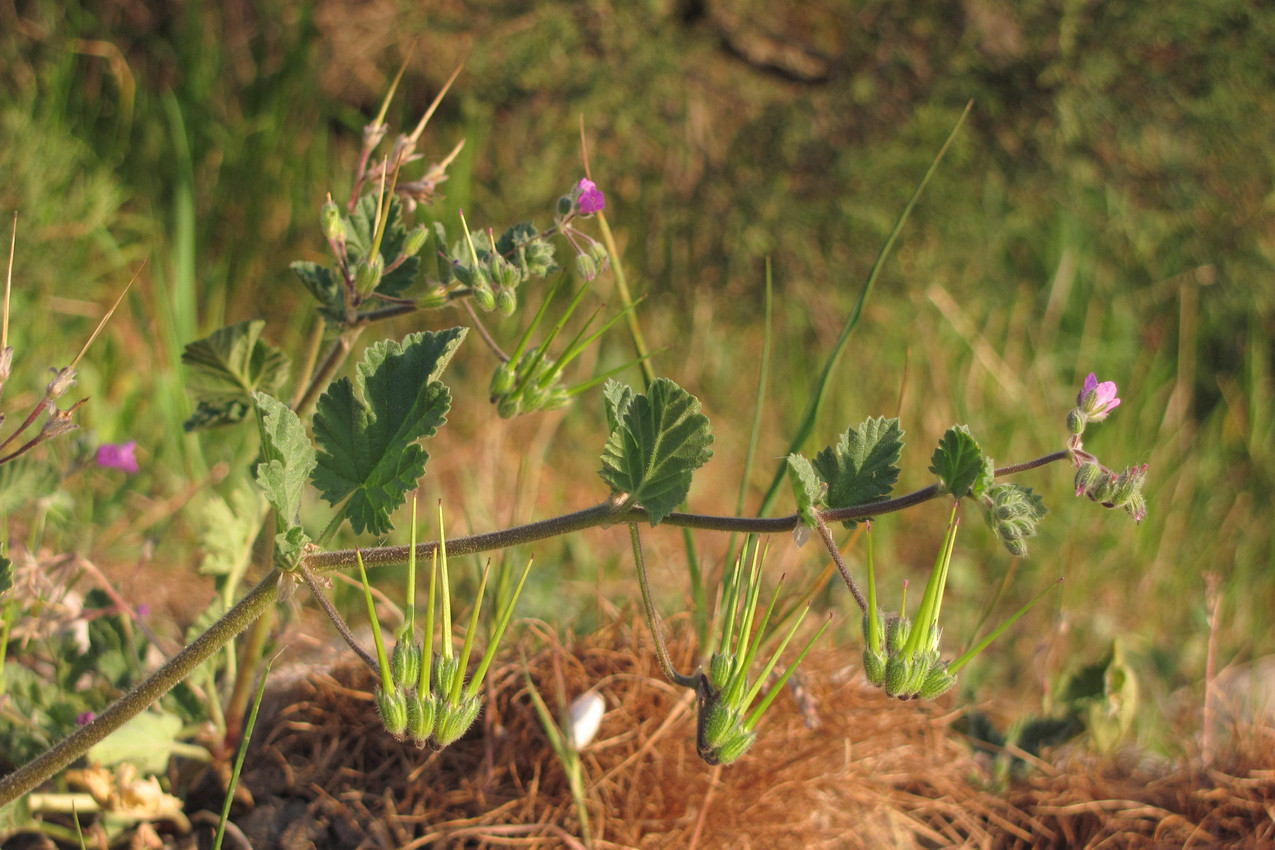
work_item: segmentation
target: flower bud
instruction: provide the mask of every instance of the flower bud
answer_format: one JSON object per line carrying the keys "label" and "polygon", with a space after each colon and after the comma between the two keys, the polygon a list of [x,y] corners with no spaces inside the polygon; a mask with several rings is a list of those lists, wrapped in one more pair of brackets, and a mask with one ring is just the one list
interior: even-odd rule
{"label": "flower bud", "polygon": [[430,234],[426,225],[422,224],[409,231],[405,239],[402,249],[402,255],[406,257],[412,257],[417,255],[423,247]]}
{"label": "flower bud", "polygon": [[729,765],[742,756],[756,741],[757,735],[756,731],[746,731],[738,728],[736,732],[720,745],[714,748],[708,754],[700,753],[708,765]]}
{"label": "flower bud", "polygon": [[571,194],[560,196],[557,202],[557,213],[558,217],[564,217],[571,213],[574,204]]}
{"label": "flower bud", "polygon": [[345,242],[347,236],[346,225],[337,205],[329,199],[321,208],[321,224],[324,235],[327,240],[341,244]]}
{"label": "flower bud", "polygon": [[715,652],[710,660],[709,680],[714,692],[720,692],[727,684],[733,665],[734,659],[733,654],[726,652]]}
{"label": "flower bud", "polygon": [[1077,470],[1075,477],[1075,492],[1076,496],[1087,494],[1097,481],[1103,477],[1103,470],[1099,464],[1092,462],[1084,462]]}
{"label": "flower bud", "polygon": [[702,729],[702,740],[701,744],[709,749],[716,749],[730,737],[738,725],[738,716],[722,699],[710,698],[700,710],[704,713]]}
{"label": "flower bud", "polygon": [[906,689],[912,677],[913,660],[910,656],[902,654],[891,655],[887,661],[884,680],[885,684],[885,691],[887,695],[893,697],[911,695]]}
{"label": "flower bud", "polygon": [[501,397],[497,402],[497,411],[499,416],[504,419],[513,419],[521,413],[521,402],[520,397],[507,395]]}
{"label": "flower bud", "polygon": [[572,399],[566,388],[556,384],[550,389],[541,409],[548,411],[560,409],[567,406],[571,403]]}
{"label": "flower bud", "polygon": [[507,286],[503,286],[495,291],[495,305],[501,314],[507,317],[512,315],[515,311],[517,307],[517,298],[516,291],[511,287]]}
{"label": "flower bud", "polygon": [[456,677],[464,674],[459,668],[459,659],[455,656],[448,658],[436,653],[433,660],[432,679],[434,683],[434,694],[445,700],[447,695],[452,692]]}
{"label": "flower bud", "polygon": [[516,380],[516,371],[512,363],[502,363],[494,370],[489,389],[492,402],[496,401],[510,392],[514,387]]}
{"label": "flower bud", "polygon": [[575,259],[577,273],[586,280],[591,281],[595,279],[598,272],[598,268],[596,263],[590,255],[586,254],[578,254]]}
{"label": "flower bud", "polygon": [[886,651],[888,656],[893,656],[899,653],[906,642],[911,628],[910,619],[904,615],[889,617],[886,623]]}
{"label": "flower bud", "polygon": [[404,691],[400,689],[396,689],[388,691],[377,685],[375,692],[375,697],[384,728],[392,735],[401,740],[407,727],[407,704]]}
{"label": "flower bud", "polygon": [[490,312],[496,307],[495,296],[485,269],[480,267],[473,270],[473,281],[471,285],[471,290],[474,302],[485,312]]}
{"label": "flower bud", "polygon": [[365,298],[372,294],[380,283],[384,270],[384,260],[379,254],[366,260],[360,260],[356,263],[354,271],[354,283],[355,289],[359,296]]}
{"label": "flower bud", "polygon": [[419,679],[422,654],[422,648],[413,642],[412,637],[408,629],[400,630],[397,642],[391,654],[390,663],[391,672],[395,684],[401,688],[411,688]]}
{"label": "flower bud", "polygon": [[947,662],[932,667],[918,693],[918,697],[922,699],[933,699],[948,691],[955,685],[957,677],[947,671]]}
{"label": "flower bud", "polygon": [[459,704],[439,703],[432,743],[438,749],[449,746],[465,734],[475,721],[481,708],[481,701],[478,695],[467,699],[463,698]]}
{"label": "flower bud", "polygon": [[407,710],[407,731],[418,747],[424,747],[433,734],[435,728],[436,714],[436,705],[430,694],[422,695],[413,690],[407,694],[406,702]]}
{"label": "flower bud", "polygon": [[1074,408],[1067,414],[1066,425],[1069,434],[1076,436],[1080,436],[1083,434],[1087,420],[1082,410],[1078,408]]}
{"label": "flower bud", "polygon": [[873,652],[870,647],[865,647],[863,654],[863,665],[865,676],[872,685],[879,686],[885,682],[887,664],[887,658],[884,652]]}

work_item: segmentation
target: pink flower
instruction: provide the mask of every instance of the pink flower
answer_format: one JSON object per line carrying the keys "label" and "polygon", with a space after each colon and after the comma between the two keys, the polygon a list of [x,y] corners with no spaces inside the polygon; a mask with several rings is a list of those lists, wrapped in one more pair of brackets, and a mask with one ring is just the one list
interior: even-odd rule
{"label": "pink flower", "polygon": [[103,444],[97,449],[96,460],[97,464],[102,467],[121,469],[130,474],[138,473],[139,467],[135,454],[137,445],[136,440],[121,444]]}
{"label": "pink flower", "polygon": [[1117,386],[1113,381],[1099,382],[1094,373],[1090,373],[1085,381],[1084,386],[1077,399],[1077,403],[1089,422],[1096,422],[1104,420],[1121,402],[1117,395]]}
{"label": "pink flower", "polygon": [[603,192],[597,188],[596,184],[587,178],[582,178],[577,185],[573,193],[577,212],[582,215],[591,215],[604,209],[606,204]]}

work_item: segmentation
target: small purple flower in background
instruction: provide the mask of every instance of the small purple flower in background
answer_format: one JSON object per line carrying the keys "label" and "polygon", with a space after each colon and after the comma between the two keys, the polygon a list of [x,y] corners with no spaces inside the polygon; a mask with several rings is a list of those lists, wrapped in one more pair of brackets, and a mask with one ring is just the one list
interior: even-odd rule
{"label": "small purple flower in background", "polygon": [[150,613],[150,607],[147,603],[142,603],[137,606],[136,611],[137,617],[140,619],[147,617]]}
{"label": "small purple flower in background", "polygon": [[591,215],[604,209],[606,204],[605,197],[602,191],[598,189],[595,183],[587,178],[582,178],[575,188],[574,193],[577,212],[582,215]]}
{"label": "small purple flower in background", "polygon": [[1113,381],[1099,382],[1094,373],[1090,373],[1085,381],[1084,386],[1077,399],[1077,403],[1089,422],[1096,422],[1104,420],[1121,402],[1117,395],[1117,386]]}
{"label": "small purple flower in background", "polygon": [[136,440],[121,444],[103,444],[97,449],[96,460],[97,464],[102,467],[121,469],[130,474],[138,473],[139,467],[135,454],[137,445]]}
{"label": "small purple flower in background", "polygon": [[85,711],[77,716],[76,721],[78,725],[85,726],[93,722],[96,718],[95,712],[90,711]]}

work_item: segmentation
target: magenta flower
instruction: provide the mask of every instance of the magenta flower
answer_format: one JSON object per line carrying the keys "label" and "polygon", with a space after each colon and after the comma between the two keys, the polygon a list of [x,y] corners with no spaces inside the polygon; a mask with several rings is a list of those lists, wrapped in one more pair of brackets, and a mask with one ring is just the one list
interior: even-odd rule
{"label": "magenta flower", "polygon": [[595,183],[587,178],[582,178],[577,185],[573,193],[577,212],[582,215],[591,215],[604,209],[606,204],[605,197],[602,191],[597,187]]}
{"label": "magenta flower", "polygon": [[1094,373],[1090,373],[1086,379],[1083,388],[1077,398],[1077,403],[1089,422],[1096,422],[1104,420],[1121,402],[1117,395],[1117,386],[1113,381],[1099,382]]}
{"label": "magenta flower", "polygon": [[96,460],[97,464],[102,467],[120,469],[130,474],[138,473],[139,467],[135,454],[137,445],[136,440],[121,444],[103,444],[97,449]]}
{"label": "magenta flower", "polygon": [[77,724],[81,726],[85,726],[91,723],[97,718],[93,711],[85,711],[78,715],[76,719]]}

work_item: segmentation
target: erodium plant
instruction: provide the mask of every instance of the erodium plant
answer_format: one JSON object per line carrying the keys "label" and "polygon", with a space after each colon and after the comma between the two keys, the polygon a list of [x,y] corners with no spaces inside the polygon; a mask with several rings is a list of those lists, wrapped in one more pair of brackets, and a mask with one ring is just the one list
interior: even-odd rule
{"label": "erodium plant", "polygon": [[[481,599],[460,654],[453,653],[447,558],[502,549],[600,526],[628,525],[645,611],[664,675],[698,695],[698,750],[711,765],[739,759],[756,739],[763,713],[828,621],[780,668],[805,608],[777,612],[778,588],[762,605],[763,564],[759,537],[781,533],[820,539],[864,617],[866,677],[899,698],[932,697],[950,688],[969,653],[950,663],[941,658],[939,615],[962,502],[975,506],[1012,556],[1022,556],[1046,510],[1039,496],[1010,477],[1062,460],[1075,466],[1077,494],[1143,518],[1145,466],[1114,473],[1083,448],[1081,437],[1119,405],[1115,385],[1089,376],[1071,412],[1060,411],[1066,440],[1059,452],[999,468],[964,425],[948,429],[929,460],[935,483],[907,495],[894,494],[904,439],[898,419],[870,417],[809,458],[799,452],[812,430],[837,357],[859,316],[871,284],[942,152],[935,159],[880,254],[782,465],[795,495],[796,513],[777,517],[711,516],[680,512],[696,470],[712,457],[713,432],[698,400],[669,377],[651,377],[626,286],[618,285],[624,302],[594,326],[600,309],[567,340],[563,331],[608,265],[624,283],[605,217],[605,182],[577,176],[550,207],[551,224],[541,231],[529,220],[496,230],[462,215],[458,236],[426,213],[459,147],[415,177],[420,139],[437,100],[412,133],[399,136],[381,156],[386,108],[365,128],[363,148],[348,199],[323,203],[317,218],[331,257],[327,263],[297,262],[291,267],[321,319],[300,368],[262,337],[263,321],[238,323],[187,345],[183,358],[197,406],[188,430],[255,426],[260,447],[253,478],[258,493],[229,499],[223,517],[237,516],[236,538],[251,543],[261,522],[272,522],[273,548],[265,577],[234,602],[232,592],[246,565],[227,568],[226,612],[155,673],[73,734],[0,781],[0,804],[11,802],[64,767],[183,680],[295,587],[305,585],[378,677],[378,704],[388,732],[414,745],[444,746],[461,736],[479,710],[479,684],[513,612],[516,594],[501,605],[493,638],[473,676],[466,671]],[[493,411],[504,418],[569,406],[577,394],[600,386],[607,413],[600,457],[600,502],[571,514],[447,541],[424,543],[329,551],[328,545],[343,524],[372,540],[392,530],[391,515],[420,483],[430,457],[423,444],[445,424],[453,397],[443,378],[449,363],[472,336],[493,349],[500,361],[489,384]],[[708,667],[685,675],[674,669],[662,641],[643,556],[642,535],[661,525],[753,536],[725,574],[718,633],[702,648]],[[833,525],[851,526],[941,497],[954,503],[949,531],[916,614],[886,618],[876,607],[876,564],[869,558],[866,597],[834,542]],[[377,628],[376,656],[359,647],[324,596],[322,573],[409,562],[431,565],[422,646],[411,607],[388,653]],[[645,378],[638,388],[612,379],[626,367],[570,385],[567,366],[623,317],[634,340]],[[389,317],[433,312],[458,304],[469,316],[468,326],[425,331],[366,345],[351,377],[336,377],[362,335]],[[507,353],[483,325],[482,316],[493,312],[530,317]],[[332,509],[322,529],[301,524],[301,505],[315,491]],[[557,252],[565,244],[573,258],[574,277],[562,269]],[[409,607],[415,603],[415,566],[409,578]],[[442,643],[434,643],[437,613]]]}

